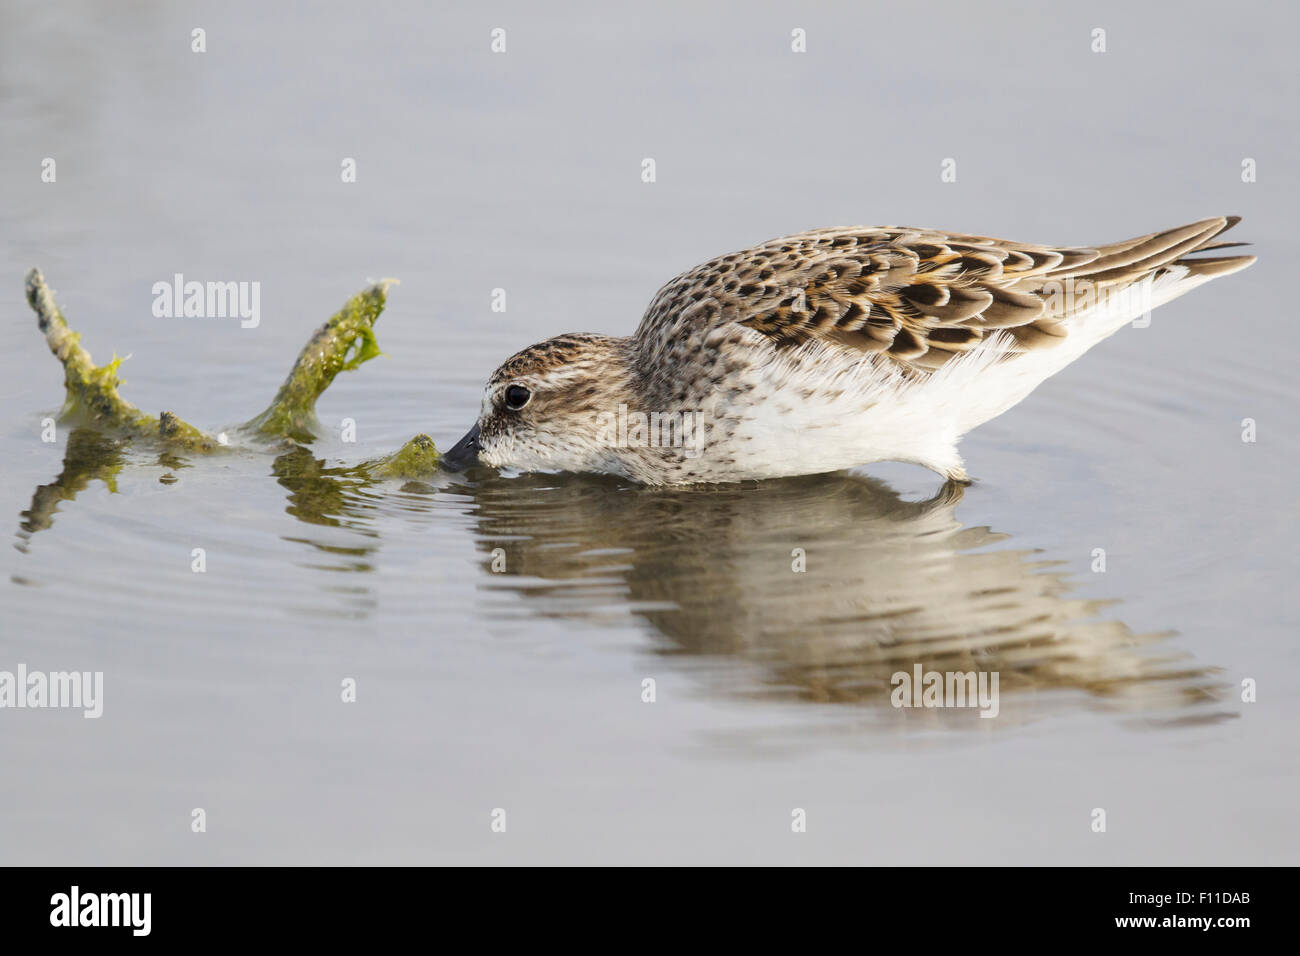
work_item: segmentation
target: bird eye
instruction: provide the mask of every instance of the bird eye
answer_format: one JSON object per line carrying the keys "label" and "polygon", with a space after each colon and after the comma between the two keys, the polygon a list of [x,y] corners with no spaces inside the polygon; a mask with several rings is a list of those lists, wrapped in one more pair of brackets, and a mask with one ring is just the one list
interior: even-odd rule
{"label": "bird eye", "polygon": [[531,391],[525,387],[518,385],[510,385],[505,392],[505,404],[508,409],[513,410],[520,410],[527,404],[531,397]]}

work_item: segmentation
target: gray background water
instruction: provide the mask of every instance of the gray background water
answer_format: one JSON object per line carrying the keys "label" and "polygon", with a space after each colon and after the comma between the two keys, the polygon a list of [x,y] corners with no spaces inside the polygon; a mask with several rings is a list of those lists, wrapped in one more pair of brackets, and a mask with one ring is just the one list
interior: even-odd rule
{"label": "gray background water", "polygon": [[[535,5],[47,3],[0,2],[0,402],[0,494],[14,534],[0,585],[0,668],[104,670],[105,715],[95,722],[70,711],[0,711],[0,862],[31,863],[443,862],[1293,863],[1297,860],[1296,383],[1290,303],[1297,244],[1295,19],[1278,4],[1084,4],[827,4],[572,6],[563,16]],[[96,358],[128,353],[126,395],[146,410],[169,408],[204,426],[238,422],[264,406],[309,331],[370,277],[401,277],[377,330],[386,356],[339,380],[319,406],[326,425],[356,419],[357,444],[326,437],[312,452],[330,464],[379,454],[426,430],[445,448],[473,421],[485,375],[516,348],[564,330],[629,331],[662,281],[707,257],[813,226],[902,222],[1056,243],[1104,242],[1224,212],[1241,214],[1260,263],[1158,310],[1149,329],[1125,329],[962,446],[977,483],[960,501],[930,502],[934,477],[900,465],[865,469],[894,487],[841,475],[716,492],[647,493],[610,481],[550,477],[408,488],[275,479],[270,457],[249,452],[175,468],[138,449],[103,467],[37,531],[30,503],[64,469],[65,441],[41,443],[40,420],[59,408],[61,377],[21,297],[23,271],[39,263]],[[915,660],[1002,672],[1001,716],[891,710],[887,675]],[[174,275],[262,282],[262,323],[152,317],[151,285]],[[507,28],[508,53],[489,52],[490,29]],[[358,183],[340,183],[341,158],[357,158]],[[1108,810],[1108,833],[1090,832],[1091,808]],[[1259,681],[1258,703],[1239,701],[1241,679]],[[807,549],[808,573],[790,573],[792,548]],[[808,833],[790,833],[793,807],[808,811]],[[189,52],[194,26],[206,28],[208,53]],[[792,28],[807,29],[808,53],[790,52]],[[494,287],[508,289],[508,312],[489,311]],[[190,572],[193,547],[207,549],[207,574]],[[1107,29],[1108,53],[1090,51],[1092,28]],[[344,677],[358,680],[358,702],[339,701]],[[57,184],[39,181],[45,156],[57,159]],[[642,158],[657,160],[658,182],[640,182]],[[190,832],[193,807],[207,810],[207,833]],[[939,181],[945,157],[958,160],[958,182]],[[1240,181],[1244,157],[1258,161],[1258,183]],[[495,807],[509,812],[505,835],[488,828]],[[1258,442],[1241,442],[1242,419],[1257,420]],[[494,547],[507,552],[507,574],[489,570]],[[657,703],[640,701],[645,677],[657,679]],[[1107,550],[1107,572],[1091,571],[1093,548]]]}

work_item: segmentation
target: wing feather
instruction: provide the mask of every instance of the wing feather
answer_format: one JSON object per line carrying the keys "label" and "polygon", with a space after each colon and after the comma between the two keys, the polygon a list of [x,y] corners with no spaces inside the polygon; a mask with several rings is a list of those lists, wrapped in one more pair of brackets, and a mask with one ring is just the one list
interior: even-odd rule
{"label": "wing feather", "polygon": [[896,227],[856,227],[818,230],[777,239],[705,263],[671,280],[653,299],[637,333],[638,340],[655,351],[685,340],[681,333],[733,323],[758,331],[778,349],[818,341],[835,347],[882,355],[912,369],[930,371],[1002,332],[1009,353],[1052,347],[1068,335],[1072,317],[1092,299],[1058,294],[1063,283],[1089,283],[1099,292],[1131,285],[1178,261],[1199,274],[1216,275],[1248,265],[1252,257],[1181,258],[1191,253],[1234,246],[1213,240],[1240,220],[1236,217],[1218,217],[1098,247],[1050,247],[972,235]]}

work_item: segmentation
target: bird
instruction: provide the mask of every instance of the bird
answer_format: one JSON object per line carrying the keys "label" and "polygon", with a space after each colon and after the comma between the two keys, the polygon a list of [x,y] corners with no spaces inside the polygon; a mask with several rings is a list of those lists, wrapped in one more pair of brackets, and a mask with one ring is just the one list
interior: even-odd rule
{"label": "bird", "polygon": [[562,334],[521,350],[500,365],[487,381],[477,422],[443,458],[453,472],[484,465],[512,471],[602,473],[653,486],[722,483],[834,472],[887,460],[918,464],[953,482],[971,482],[957,446],[964,435],[1016,405],[1039,385],[1126,324],[1206,282],[1255,263],[1254,255],[1203,255],[1246,244],[1219,240],[1241,217],[1223,215],[1109,244],[1085,247],[1040,245],[932,229],[891,226],[827,228],[794,234],[715,258],[678,275],[657,292],[632,335]]}

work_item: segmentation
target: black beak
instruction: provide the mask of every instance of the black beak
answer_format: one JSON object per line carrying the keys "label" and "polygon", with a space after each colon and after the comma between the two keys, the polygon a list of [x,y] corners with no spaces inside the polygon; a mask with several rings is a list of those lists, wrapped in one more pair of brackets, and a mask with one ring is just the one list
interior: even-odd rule
{"label": "black beak", "polygon": [[458,472],[478,463],[480,427],[476,424],[466,435],[442,456],[442,464],[447,470]]}

